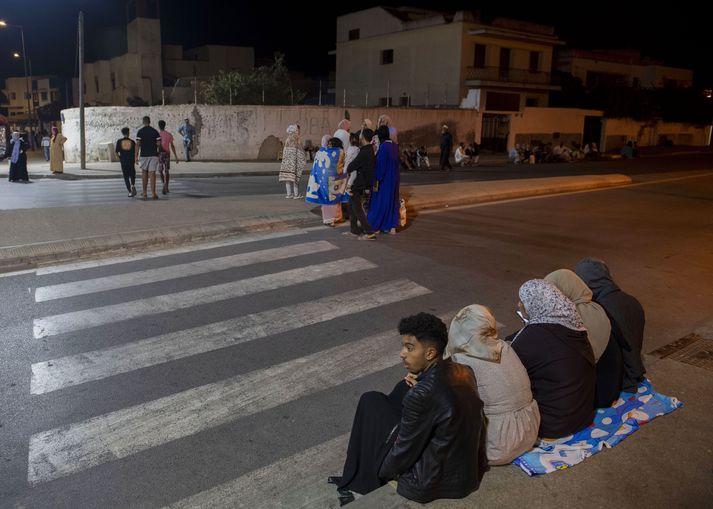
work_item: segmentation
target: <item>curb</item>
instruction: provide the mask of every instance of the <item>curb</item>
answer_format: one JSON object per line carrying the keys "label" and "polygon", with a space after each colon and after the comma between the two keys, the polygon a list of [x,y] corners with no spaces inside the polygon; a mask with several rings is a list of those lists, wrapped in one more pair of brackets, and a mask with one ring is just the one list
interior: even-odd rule
{"label": "curb", "polygon": [[157,246],[166,247],[218,239],[243,233],[278,231],[293,228],[315,226],[320,223],[319,218],[309,211],[275,217],[259,216],[239,220],[215,222],[186,226],[175,226],[157,230],[144,230],[115,234],[63,240],[0,248],[0,273],[29,269],[43,265],[68,262],[93,257],[124,254],[130,251],[152,248]]}
{"label": "curb", "polygon": [[[42,265],[68,262],[86,258],[123,254],[127,252],[218,239],[243,233],[281,230],[319,225],[321,221],[311,210],[279,216],[258,216],[234,220],[129,232],[5,247],[0,249],[0,273],[33,268]],[[438,184],[422,190],[422,195],[409,199],[414,187],[404,187],[402,194],[406,197],[408,214],[414,217],[421,211],[463,205],[472,205],[518,198],[559,194],[563,193],[616,187],[631,184],[633,179],[625,175],[612,174],[571,177],[553,177],[537,179],[518,189],[507,189],[514,181],[499,181],[483,183],[483,187],[502,187],[502,189],[480,190],[464,189],[461,183]]]}

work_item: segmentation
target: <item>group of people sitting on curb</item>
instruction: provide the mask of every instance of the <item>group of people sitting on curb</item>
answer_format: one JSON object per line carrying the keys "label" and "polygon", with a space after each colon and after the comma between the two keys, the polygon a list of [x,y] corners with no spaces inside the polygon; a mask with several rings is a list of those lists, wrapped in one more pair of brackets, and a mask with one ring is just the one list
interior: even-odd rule
{"label": "group of people sitting on curb", "polygon": [[536,143],[531,146],[530,144],[517,144],[508,151],[508,157],[510,161],[515,164],[535,164],[561,162],[574,162],[586,160],[599,160],[600,153],[596,142],[587,143],[583,146],[575,141],[571,141],[568,146],[562,141],[555,143]]}
{"label": "group of people sitting on curb", "polygon": [[586,257],[576,265],[575,271],[560,269],[541,279],[528,280],[520,287],[518,308],[525,327],[503,340],[498,337],[496,319],[487,307],[472,304],[460,310],[452,320],[449,331],[441,318],[424,312],[401,320],[398,329],[402,342],[400,356],[407,373],[388,395],[372,391],[362,395],[356,410],[342,475],[327,479],[337,487],[341,506],[394,480],[398,494],[422,504],[441,498],[462,498],[476,490],[489,466],[508,464],[537,445],[560,443],[591,424],[597,408],[610,407],[618,398],[621,391],[635,393],[645,371],[641,357],[645,316],[640,302],[617,287],[604,261]]}

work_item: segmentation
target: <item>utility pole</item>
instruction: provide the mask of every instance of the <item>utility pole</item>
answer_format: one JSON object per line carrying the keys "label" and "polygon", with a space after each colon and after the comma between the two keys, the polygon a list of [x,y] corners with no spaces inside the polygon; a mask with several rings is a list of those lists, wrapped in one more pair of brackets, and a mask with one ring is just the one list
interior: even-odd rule
{"label": "utility pole", "polygon": [[78,28],[78,36],[79,80],[79,84],[80,134],[80,169],[86,169],[86,150],[85,127],[85,114],[84,105],[85,101],[84,96],[84,71],[83,67],[84,59],[84,23],[83,12],[79,11]]}

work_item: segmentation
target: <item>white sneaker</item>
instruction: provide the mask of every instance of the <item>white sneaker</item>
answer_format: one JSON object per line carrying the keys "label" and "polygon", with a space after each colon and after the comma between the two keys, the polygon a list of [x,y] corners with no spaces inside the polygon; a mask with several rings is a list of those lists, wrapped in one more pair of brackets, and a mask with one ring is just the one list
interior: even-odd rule
{"label": "white sneaker", "polygon": [[304,195],[298,194],[293,196],[293,199],[299,199],[304,198]]}

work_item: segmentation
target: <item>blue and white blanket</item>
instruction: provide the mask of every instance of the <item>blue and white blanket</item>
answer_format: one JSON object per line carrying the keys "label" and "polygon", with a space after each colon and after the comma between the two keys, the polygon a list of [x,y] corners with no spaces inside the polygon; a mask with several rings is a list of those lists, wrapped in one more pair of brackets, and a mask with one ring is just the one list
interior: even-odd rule
{"label": "blue and white blanket", "polygon": [[344,166],[344,150],[337,148],[321,148],[315,155],[306,193],[306,202],[322,205],[331,205],[348,202],[348,193],[338,193],[338,177],[346,178]]}
{"label": "blue and white blanket", "polygon": [[674,397],[669,397],[655,392],[649,380],[645,379],[639,385],[637,394],[621,392],[619,399],[610,407],[597,409],[593,423],[588,427],[576,433],[564,441],[559,440],[549,444],[545,441],[539,443],[537,447],[515,459],[512,463],[518,466],[530,476],[539,475],[572,467],[605,448],[613,447],[647,423],[655,418],[669,413],[684,405]]}

